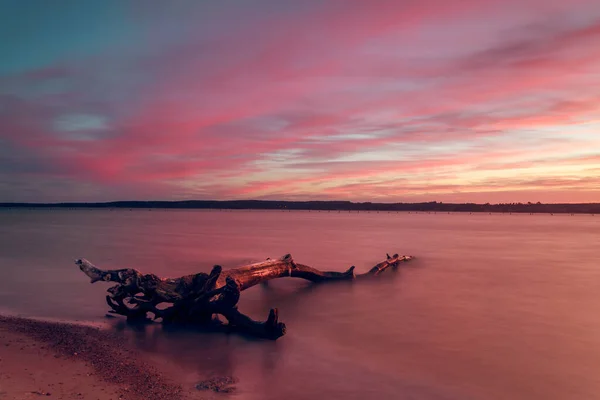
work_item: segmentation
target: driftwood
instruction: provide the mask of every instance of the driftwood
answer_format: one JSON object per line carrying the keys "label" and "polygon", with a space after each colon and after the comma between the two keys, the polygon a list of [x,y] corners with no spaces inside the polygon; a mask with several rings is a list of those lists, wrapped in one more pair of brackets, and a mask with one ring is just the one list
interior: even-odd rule
{"label": "driftwood", "polygon": [[275,278],[290,277],[300,278],[315,282],[364,279],[377,276],[388,268],[396,269],[400,263],[412,260],[412,256],[387,255],[386,259],[363,274],[356,274],[354,265],[344,272],[326,272],[295,262],[289,254],[279,259],[261,262],[223,271],[221,266],[215,265],[210,273],[198,273],[172,279],[161,278],[153,274],[143,274],[134,269],[103,270],[96,267],[90,262],[84,259],[76,260],[76,264],[91,279],[91,283],[100,281],[113,282],[118,284],[108,289],[107,304],[112,308],[110,312],[126,316],[129,321],[147,320],[149,315],[155,320],[160,319],[163,324],[179,323],[186,324],[207,324],[213,322],[215,315],[221,315],[227,319],[227,326],[235,330],[263,338],[276,339],[285,334],[286,324],[279,322],[278,309],[271,309],[267,320],[263,322],[256,321],[241,313],[237,308],[240,292],[258,284]]}

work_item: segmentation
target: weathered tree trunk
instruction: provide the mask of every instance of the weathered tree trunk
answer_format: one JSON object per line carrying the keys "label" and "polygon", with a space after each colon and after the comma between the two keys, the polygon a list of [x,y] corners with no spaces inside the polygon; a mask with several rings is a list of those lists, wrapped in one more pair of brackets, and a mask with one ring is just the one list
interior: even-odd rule
{"label": "weathered tree trunk", "polygon": [[[215,265],[210,274],[200,273],[172,279],[160,278],[153,274],[143,274],[134,269],[101,270],[85,259],[76,260],[76,263],[83,272],[91,278],[91,283],[99,281],[114,282],[118,284],[108,289],[107,304],[112,308],[110,312],[126,316],[130,320],[145,320],[150,313],[154,319],[161,319],[163,323],[186,323],[203,324],[210,323],[215,315],[222,315],[227,319],[229,327],[238,331],[274,340],[285,334],[285,324],[279,322],[277,309],[271,309],[266,322],[255,321],[237,310],[240,292],[258,284],[275,278],[294,277],[316,282],[343,280],[351,280],[376,276],[388,268],[396,269],[401,262],[411,261],[412,256],[389,256],[383,261],[364,274],[355,274],[353,266],[344,272],[324,272],[302,264],[295,263],[289,254],[280,259],[261,262],[223,271],[221,266]],[[166,308],[158,308],[162,303],[171,304]]]}

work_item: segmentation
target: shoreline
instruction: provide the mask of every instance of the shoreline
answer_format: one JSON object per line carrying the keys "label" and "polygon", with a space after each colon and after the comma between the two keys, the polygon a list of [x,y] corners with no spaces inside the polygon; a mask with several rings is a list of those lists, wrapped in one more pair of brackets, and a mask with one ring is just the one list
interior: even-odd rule
{"label": "shoreline", "polygon": [[545,204],[540,202],[484,204],[478,203],[446,203],[434,201],[409,203],[400,202],[390,203],[338,201],[334,200],[316,201],[258,200],[184,200],[180,201],[127,201],[93,202],[39,203],[15,202],[0,202],[0,209],[112,209],[181,210],[202,210],[225,211],[243,210],[248,211],[303,211],[312,212],[383,212],[448,213],[538,214],[600,214],[600,203],[549,203]]}
{"label": "shoreline", "polygon": [[40,211],[44,212],[63,211],[73,212],[82,211],[134,212],[191,212],[224,213],[249,212],[260,213],[312,213],[335,214],[387,214],[434,215],[487,216],[510,216],[564,216],[595,217],[600,214],[600,209],[591,211],[485,211],[479,210],[471,211],[459,210],[443,211],[435,210],[431,211],[423,210],[378,210],[374,209],[362,210],[316,209],[252,209],[224,208],[220,209],[214,208],[173,208],[151,207],[134,207],[130,208],[122,207],[53,207],[49,206],[38,207],[34,206],[28,207],[10,207],[0,205],[0,212],[27,211]]}
{"label": "shoreline", "polygon": [[69,323],[44,321],[0,314],[0,398],[21,399],[32,399],[42,397],[53,399],[143,400],[156,399],[182,400],[186,399],[182,385],[176,382],[159,369],[137,351],[131,348],[118,336],[111,332],[94,327]]}

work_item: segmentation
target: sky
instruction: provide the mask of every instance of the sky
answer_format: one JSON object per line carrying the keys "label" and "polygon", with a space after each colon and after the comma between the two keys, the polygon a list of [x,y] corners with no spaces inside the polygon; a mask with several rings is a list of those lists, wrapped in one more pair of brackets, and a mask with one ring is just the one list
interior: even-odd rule
{"label": "sky", "polygon": [[600,202],[600,2],[596,0],[237,0],[139,0],[0,0],[0,202],[36,202],[211,199],[343,200],[389,202]]}

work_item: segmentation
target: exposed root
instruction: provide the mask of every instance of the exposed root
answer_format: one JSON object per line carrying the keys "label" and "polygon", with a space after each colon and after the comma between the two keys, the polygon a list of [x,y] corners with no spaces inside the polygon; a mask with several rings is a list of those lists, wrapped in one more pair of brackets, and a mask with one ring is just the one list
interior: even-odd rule
{"label": "exposed root", "polygon": [[[172,279],[161,278],[153,274],[143,274],[134,269],[103,270],[96,267],[90,262],[84,259],[76,260],[76,264],[91,279],[91,283],[101,281],[118,283],[109,289],[105,300],[111,309],[111,313],[123,315],[130,321],[144,321],[150,317],[155,320],[161,319],[163,323],[186,323],[205,324],[213,320],[213,315],[221,315],[226,318],[230,329],[269,339],[276,339],[284,335],[286,331],[285,323],[279,322],[277,308],[271,309],[267,320],[263,322],[256,321],[241,313],[237,307],[241,291],[276,278],[293,277],[318,282],[349,280],[378,276],[387,269],[396,269],[400,264],[412,260],[412,256],[387,255],[386,259],[363,274],[356,274],[354,265],[344,272],[321,271],[306,265],[296,263],[289,254],[277,260],[266,259],[266,261],[223,271],[221,266],[215,265],[209,274],[199,273]],[[157,306],[167,303],[171,306],[162,309]]]}

